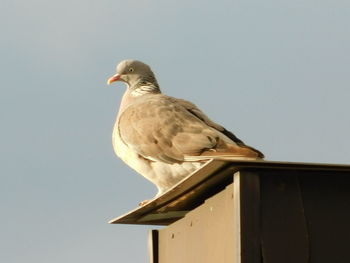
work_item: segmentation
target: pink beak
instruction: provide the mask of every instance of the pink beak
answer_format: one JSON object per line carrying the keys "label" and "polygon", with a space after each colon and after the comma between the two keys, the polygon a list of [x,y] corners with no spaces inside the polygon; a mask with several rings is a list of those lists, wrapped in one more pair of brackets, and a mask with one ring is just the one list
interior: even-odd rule
{"label": "pink beak", "polygon": [[107,84],[109,85],[114,82],[119,80],[121,76],[120,74],[116,74],[114,75],[107,80]]}

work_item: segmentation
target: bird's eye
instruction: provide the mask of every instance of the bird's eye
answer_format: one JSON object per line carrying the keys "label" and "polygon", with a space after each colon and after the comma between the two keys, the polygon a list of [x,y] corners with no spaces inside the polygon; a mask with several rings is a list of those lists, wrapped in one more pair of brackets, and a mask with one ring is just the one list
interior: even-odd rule
{"label": "bird's eye", "polygon": [[129,71],[130,72],[134,72],[134,69],[133,68],[129,68],[128,72]]}

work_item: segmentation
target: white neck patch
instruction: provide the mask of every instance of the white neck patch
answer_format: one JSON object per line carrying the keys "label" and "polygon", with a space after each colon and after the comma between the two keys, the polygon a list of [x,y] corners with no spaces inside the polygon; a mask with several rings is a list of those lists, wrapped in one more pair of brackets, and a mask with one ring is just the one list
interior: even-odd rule
{"label": "white neck patch", "polygon": [[150,93],[154,93],[152,92],[158,89],[154,86],[139,86],[138,88],[134,89],[131,93],[131,95],[135,97]]}

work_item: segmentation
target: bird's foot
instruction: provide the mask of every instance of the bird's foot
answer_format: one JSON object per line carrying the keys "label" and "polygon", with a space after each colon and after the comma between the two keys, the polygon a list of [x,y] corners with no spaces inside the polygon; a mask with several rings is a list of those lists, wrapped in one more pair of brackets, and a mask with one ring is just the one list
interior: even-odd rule
{"label": "bird's foot", "polygon": [[144,200],[145,201],[141,201],[139,204],[139,206],[143,206],[149,203],[151,200]]}

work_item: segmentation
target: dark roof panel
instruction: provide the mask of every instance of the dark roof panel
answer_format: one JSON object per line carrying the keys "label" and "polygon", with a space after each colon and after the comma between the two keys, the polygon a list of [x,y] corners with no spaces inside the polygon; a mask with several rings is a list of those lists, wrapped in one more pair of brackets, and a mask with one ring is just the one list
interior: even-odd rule
{"label": "dark roof panel", "polygon": [[168,225],[177,220],[185,216],[186,213],[203,203],[207,199],[223,189],[232,182],[233,173],[242,170],[270,170],[313,171],[347,172],[350,176],[350,165],[323,164],[311,163],[276,162],[270,161],[222,161],[212,160],[163,194],[152,200],[148,203],[131,211],[126,214],[111,220],[109,223],[114,224],[131,224],[154,225]]}

